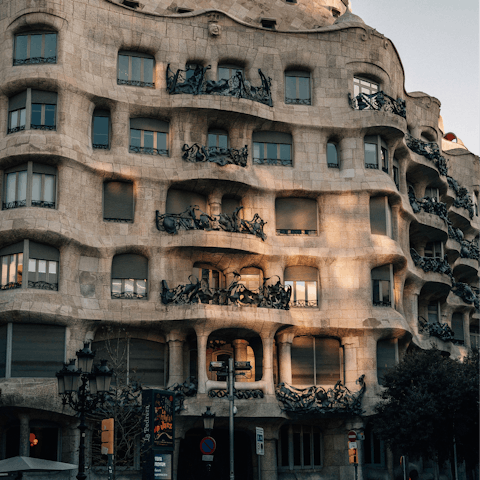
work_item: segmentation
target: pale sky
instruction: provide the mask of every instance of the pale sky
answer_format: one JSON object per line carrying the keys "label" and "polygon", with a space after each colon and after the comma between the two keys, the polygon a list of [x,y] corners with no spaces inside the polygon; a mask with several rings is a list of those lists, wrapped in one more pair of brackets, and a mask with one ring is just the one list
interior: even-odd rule
{"label": "pale sky", "polygon": [[479,136],[480,125],[479,74],[479,0],[351,0],[352,12],[362,18],[367,25],[374,28],[392,41],[400,55],[405,71],[405,88],[407,92],[422,91],[439,99],[441,103],[441,114],[444,121],[445,133],[452,131],[461,139],[469,150],[477,155],[480,153]]}

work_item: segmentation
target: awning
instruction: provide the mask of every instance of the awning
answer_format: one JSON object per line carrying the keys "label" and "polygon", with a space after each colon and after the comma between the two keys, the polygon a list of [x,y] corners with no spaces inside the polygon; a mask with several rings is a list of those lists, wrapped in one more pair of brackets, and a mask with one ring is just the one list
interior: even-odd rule
{"label": "awning", "polygon": [[0,461],[0,473],[28,472],[37,471],[59,471],[77,469],[77,465],[29,457],[21,456],[17,456]]}

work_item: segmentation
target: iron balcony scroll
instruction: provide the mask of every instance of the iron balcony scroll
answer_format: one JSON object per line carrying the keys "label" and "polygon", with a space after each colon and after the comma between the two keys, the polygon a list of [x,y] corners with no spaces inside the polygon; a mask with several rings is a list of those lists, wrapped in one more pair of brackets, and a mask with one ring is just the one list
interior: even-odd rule
{"label": "iron balcony scroll", "polygon": [[56,56],[52,56],[48,57],[35,57],[23,59],[14,59],[13,64],[14,66],[25,65],[46,64],[56,64]]}
{"label": "iron balcony scroll", "polygon": [[473,288],[468,285],[467,283],[458,282],[453,284],[452,291],[455,295],[459,296],[464,302],[468,304],[472,304],[475,306],[476,310],[480,310],[480,302],[478,297]]}
{"label": "iron balcony scroll", "polygon": [[216,147],[206,147],[195,143],[190,147],[185,143],[182,148],[183,153],[182,158],[186,161],[193,163],[205,163],[209,162],[218,164],[219,166],[232,165],[237,165],[246,168],[248,155],[248,148],[247,144],[244,148],[239,149]]}
{"label": "iron balcony scroll", "polygon": [[198,387],[198,382],[195,377],[191,376],[182,384],[176,383],[168,387],[167,390],[175,392],[175,412],[179,412],[185,409],[184,402],[186,397],[193,397],[197,395]]}
{"label": "iron balcony scroll", "polygon": [[411,135],[407,133],[406,136],[406,143],[409,149],[418,154],[423,156],[434,163],[440,174],[446,176],[448,173],[448,169],[446,159],[440,154],[440,150],[438,144],[434,142],[424,142],[420,140],[415,138]]}
{"label": "iron balcony scroll", "polygon": [[381,91],[372,94],[360,93],[353,98],[349,92],[348,97],[349,104],[353,109],[360,110],[372,110],[389,112],[400,116],[406,119],[406,105],[404,100],[400,98],[395,99]]}
{"label": "iron balcony scroll", "polygon": [[454,190],[456,197],[454,201],[453,206],[459,208],[463,208],[467,210],[469,214],[469,218],[473,220],[474,214],[474,205],[471,197],[465,187],[460,187],[458,183],[453,177],[447,176],[447,180],[450,188]]}
{"label": "iron balcony scroll", "polygon": [[259,307],[289,310],[289,306],[292,290],[290,285],[286,287],[280,283],[279,278],[276,284],[271,285],[267,285],[268,278],[264,278],[262,287],[257,290],[250,290],[244,285],[240,283],[241,275],[233,271],[234,279],[227,289],[218,289],[210,288],[208,284],[205,280],[200,281],[193,275],[189,276],[190,283],[186,285],[180,285],[170,290],[166,281],[162,280],[161,297],[163,305],[185,305],[203,303],[201,304],[247,306],[250,305]]}
{"label": "iron balcony scroll", "polygon": [[[159,214],[158,209],[156,212],[156,226],[159,231],[166,231],[167,233],[176,234],[180,230],[191,230],[222,231],[251,234],[265,241],[267,237],[263,230],[265,223],[256,213],[251,221],[240,219],[239,212],[243,207],[237,207],[231,215],[222,213],[211,216],[202,211],[197,205],[188,207],[184,212],[177,214],[169,214],[171,213]],[[198,217],[196,211],[200,211],[200,215]]]}
{"label": "iron balcony scroll", "polygon": [[453,227],[451,223],[448,226],[448,237],[456,241],[461,245],[460,252],[460,258],[467,258],[476,260],[480,260],[480,255],[479,248],[475,241],[469,241],[465,239],[462,230],[458,228]]}
{"label": "iron balcony scroll", "polygon": [[[251,399],[264,398],[264,394],[262,390],[257,389],[243,390],[238,390],[234,388],[234,394],[235,398],[240,399]],[[225,389],[213,389],[208,392],[208,396],[211,398],[223,398],[228,396],[228,391]]]}
{"label": "iron balcony scroll", "polygon": [[[267,78],[259,68],[258,71],[262,84],[257,87],[253,86],[244,77],[243,72],[238,70],[231,78],[218,80],[219,81],[206,80],[205,75],[206,71],[210,69],[210,64],[206,67],[198,65],[194,69],[186,70],[179,69],[175,74],[171,69],[169,64],[167,68],[167,90],[169,94],[217,95],[224,96],[230,96],[238,98],[243,98],[258,102],[269,106],[273,106],[271,95],[271,78]],[[194,72],[187,76],[187,71]]]}
{"label": "iron balcony scroll", "polygon": [[447,260],[447,255],[442,259],[435,257],[423,257],[419,255],[417,251],[413,248],[411,248],[410,251],[411,256],[416,266],[421,268],[425,272],[430,272],[439,273],[443,274],[448,275],[451,280],[454,281],[453,271],[450,265]]}
{"label": "iron balcony scroll", "polygon": [[421,199],[416,199],[414,190],[412,186],[409,186],[408,194],[410,203],[412,207],[414,213],[418,213],[423,209],[426,213],[430,213],[439,216],[448,225],[450,222],[447,216],[447,208],[445,203],[437,201],[437,200],[429,197],[425,197]]}
{"label": "iron balcony scroll", "polygon": [[427,334],[430,336],[436,337],[444,341],[454,341],[454,332],[447,323],[441,323],[437,322],[433,323],[429,323],[425,318],[419,316],[419,333],[423,334]]}
{"label": "iron balcony scroll", "polygon": [[283,411],[301,414],[354,414],[358,415],[363,413],[361,405],[363,397],[366,387],[364,379],[365,375],[363,375],[355,382],[361,387],[358,391],[353,393],[339,381],[338,381],[334,387],[327,390],[320,386],[313,386],[303,389],[299,389],[284,383],[279,384],[276,388],[276,396],[279,401],[283,403]]}

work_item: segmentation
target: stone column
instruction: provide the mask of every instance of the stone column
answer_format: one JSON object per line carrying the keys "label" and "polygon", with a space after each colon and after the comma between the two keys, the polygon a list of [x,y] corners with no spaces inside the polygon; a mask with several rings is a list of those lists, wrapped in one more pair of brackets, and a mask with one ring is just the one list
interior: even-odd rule
{"label": "stone column", "polygon": [[359,346],[359,341],[358,337],[341,337],[341,343],[344,348],[344,381],[342,378],[342,383],[345,382],[345,386],[354,390],[355,382],[358,377],[357,362],[357,349]]}
{"label": "stone column", "polygon": [[[248,341],[241,339],[235,339],[232,343],[234,350],[234,361],[247,361],[247,348],[249,344]],[[247,382],[250,380],[246,377],[248,374],[244,376],[243,375],[236,377],[235,382]]]}
{"label": "stone column", "polygon": [[274,395],[275,391],[275,387],[273,377],[273,345],[274,339],[272,334],[261,336],[263,348],[263,375],[262,379],[265,383],[265,394]]}
{"label": "stone column", "polygon": [[265,456],[258,456],[260,463],[260,469],[262,474],[261,478],[265,480],[277,478],[277,460],[276,443],[275,438],[265,438],[264,441]]}
{"label": "stone column", "polygon": [[394,472],[394,462],[393,453],[391,449],[387,447],[386,448],[386,463],[388,474],[388,478],[389,480],[393,480],[395,479]]}
{"label": "stone column", "polygon": [[221,213],[222,207],[222,193],[217,190],[213,190],[215,191],[210,192],[208,196],[207,201],[209,208],[209,213],[211,216],[218,215]]}
{"label": "stone column", "polygon": [[20,438],[19,455],[28,457],[30,452],[30,441],[29,437],[30,433],[29,420],[29,416],[25,414],[19,414],[20,426]]}
{"label": "stone column", "polygon": [[294,335],[293,333],[283,333],[277,336],[277,344],[279,351],[279,383],[286,383],[290,385],[292,384],[292,376],[291,353],[291,346],[293,341]]}
{"label": "stone column", "polygon": [[206,354],[207,344],[208,338],[208,334],[204,334],[200,335],[197,335],[197,346],[198,360],[197,364],[198,372],[198,394],[206,394],[206,383],[208,379],[207,375]]}
{"label": "stone column", "polygon": [[172,330],[166,336],[166,340],[168,344],[169,352],[169,375],[168,382],[171,386],[176,383],[180,384],[185,381],[183,373],[183,347],[185,339],[185,333],[176,330]]}
{"label": "stone column", "polygon": [[470,330],[469,313],[470,312],[463,312],[463,321],[464,339],[465,345],[469,350],[471,347]]}

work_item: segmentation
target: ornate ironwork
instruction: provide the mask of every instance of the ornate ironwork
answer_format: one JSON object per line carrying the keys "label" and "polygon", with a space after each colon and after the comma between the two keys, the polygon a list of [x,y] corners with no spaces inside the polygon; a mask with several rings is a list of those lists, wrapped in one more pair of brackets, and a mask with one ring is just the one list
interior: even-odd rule
{"label": "ornate ironwork", "polygon": [[108,150],[110,148],[108,144],[107,145],[103,144],[92,144],[92,148],[95,149],[99,149]]}
{"label": "ornate ironwork", "polygon": [[253,160],[253,164],[262,165],[267,165],[288,166],[292,166],[293,164],[292,159],[280,159],[274,158],[276,159],[264,158],[255,158],[254,156]]}
{"label": "ornate ironwork", "polygon": [[132,153],[138,153],[151,155],[155,155],[168,156],[168,150],[164,149],[160,149],[147,147],[142,147],[134,146],[130,145],[129,150]]}
{"label": "ornate ironwork", "polygon": [[317,308],[318,306],[318,301],[316,300],[312,301],[291,301],[290,303],[290,307],[309,308]]}
{"label": "ornate ironwork", "polygon": [[393,306],[392,305],[391,301],[375,300],[372,301],[373,305],[374,306],[389,307]]}
{"label": "ornate ironwork", "polygon": [[311,105],[311,98],[305,99],[294,98],[290,98],[286,97],[285,100],[285,104],[307,105]]}
{"label": "ornate ironwork", "polygon": [[208,283],[204,280],[200,281],[193,275],[189,276],[190,283],[186,285],[180,285],[170,290],[166,281],[162,280],[161,299],[163,304],[167,305],[171,304],[176,305],[195,304],[200,303],[204,304],[246,306],[249,305],[266,308],[289,310],[289,306],[292,290],[290,285],[286,287],[280,283],[280,278],[274,285],[267,285],[267,281],[272,277],[264,278],[262,287],[257,290],[259,291],[249,289],[240,283],[241,275],[233,271],[234,279],[227,289],[214,289],[209,287]]}
{"label": "ornate ironwork", "polygon": [[337,163],[327,163],[327,167],[330,168],[337,168],[337,169],[339,168],[339,164]]}
{"label": "ornate ironwork", "polygon": [[365,162],[365,167],[369,169],[377,169],[378,171],[379,167],[378,164],[366,163]]}
{"label": "ornate ironwork", "polygon": [[32,200],[31,202],[31,206],[35,207],[46,208],[55,209],[55,202],[51,202],[43,201]]}
{"label": "ornate ironwork", "polygon": [[[166,231],[167,233],[176,234],[180,229],[191,230],[210,230],[244,233],[254,235],[265,241],[267,237],[263,230],[264,226],[267,222],[264,222],[258,214],[255,214],[251,221],[240,219],[239,212],[243,207],[237,207],[231,215],[221,213],[218,215],[211,216],[202,211],[197,205],[193,205],[180,214],[172,214],[166,213],[160,215],[158,209],[156,212],[156,226],[159,231]],[[201,214],[197,217],[197,209]]]}
{"label": "ornate ironwork", "polygon": [[154,88],[156,83],[152,82],[145,82],[133,80],[128,80],[118,79],[117,77],[117,84],[120,85],[134,86],[143,87],[147,87]]}
{"label": "ornate ironwork", "polygon": [[21,288],[22,284],[18,282],[9,282],[9,283],[4,285],[0,285],[0,290],[9,290],[19,288]]}
{"label": "ornate ironwork", "polygon": [[58,61],[56,56],[52,56],[50,57],[35,57],[24,59],[14,59],[13,64],[13,66],[35,64],[54,64]]}
{"label": "ornate ironwork", "polygon": [[182,158],[186,161],[194,163],[208,162],[215,163],[221,166],[224,166],[230,164],[246,167],[248,155],[248,147],[246,144],[244,148],[239,149],[216,147],[206,147],[195,143],[190,147],[185,143],[182,148],[183,153]]}
{"label": "ornate ironwork", "polygon": [[41,290],[58,291],[58,284],[56,283],[51,283],[44,281],[38,281],[36,282],[32,281],[28,281],[28,288],[41,289]]}
{"label": "ornate ironwork", "polygon": [[348,97],[349,104],[353,109],[360,110],[366,110],[364,109],[389,112],[400,116],[406,119],[406,104],[404,100],[400,98],[395,99],[381,91],[372,94],[360,93],[353,98],[349,92]]}
{"label": "ornate ironwork", "polygon": [[465,187],[460,187],[458,183],[453,177],[447,176],[447,180],[449,185],[454,191],[456,195],[456,198],[453,203],[453,206],[466,209],[468,211],[470,220],[474,218],[474,205],[471,197]]}
{"label": "ornate ironwork", "polygon": [[7,202],[3,202],[3,210],[10,209],[18,208],[22,207],[26,207],[26,200],[21,200],[19,201]]}
{"label": "ornate ironwork", "polygon": [[453,273],[452,269],[447,260],[447,255],[444,256],[444,260],[437,257],[423,257],[419,255],[417,251],[413,248],[411,248],[410,251],[411,256],[416,266],[422,268],[424,272],[432,272],[444,274],[449,276],[452,281],[454,281]]}
{"label": "ornate ironwork", "polygon": [[56,129],[56,125],[47,125],[31,124],[30,127],[31,129],[36,130],[55,131]]}
{"label": "ornate ironwork", "polygon": [[455,282],[452,287],[452,293],[460,297],[465,303],[469,304],[473,304],[478,311],[480,309],[479,298],[472,287],[467,284],[460,282]]}
{"label": "ornate ironwork", "polygon": [[116,223],[133,223],[133,220],[131,219],[112,218],[104,218],[104,222],[105,221]]}
{"label": "ornate ironwork", "polygon": [[[264,394],[262,390],[257,389],[245,390],[238,390],[234,388],[234,396],[238,399],[251,399],[264,398]],[[228,397],[228,391],[225,389],[215,389],[208,392],[208,396],[211,398],[223,398]]]}
{"label": "ornate ironwork", "polygon": [[460,253],[460,258],[468,258],[476,260],[480,260],[480,254],[478,246],[475,241],[469,241],[465,239],[462,230],[458,228],[453,227],[452,223],[449,220],[448,229],[448,237],[456,241],[461,244]]}
{"label": "ornate ironwork", "polygon": [[111,294],[111,298],[114,299],[144,299],[148,298],[148,294],[147,293],[143,294],[141,294],[133,292],[123,292],[119,293],[113,292]]}
{"label": "ornate ironwork", "polygon": [[418,213],[423,209],[426,213],[430,213],[439,216],[448,225],[450,222],[447,216],[447,208],[445,203],[441,202],[429,197],[425,197],[421,199],[416,199],[414,190],[410,184],[408,191],[409,200],[412,207],[414,213]]}
{"label": "ornate ironwork", "polygon": [[448,171],[447,162],[445,158],[440,154],[440,150],[438,144],[434,142],[424,142],[420,140],[415,138],[411,135],[407,133],[406,136],[406,143],[409,149],[433,162],[441,175],[448,176]]}
{"label": "ornate ironwork", "polygon": [[205,75],[206,71],[210,69],[210,64],[206,67],[197,65],[192,74],[187,76],[187,70],[179,70],[175,73],[171,70],[170,63],[167,67],[167,90],[169,94],[218,95],[249,99],[272,107],[271,90],[271,77],[268,78],[258,69],[262,84],[257,87],[252,86],[250,82],[245,79],[242,71],[237,71],[231,78],[214,81],[206,80]]}
{"label": "ornate ironwork", "polygon": [[313,386],[303,389],[299,389],[284,383],[279,384],[276,388],[276,398],[283,403],[283,410],[287,412],[291,412],[299,414],[354,414],[359,415],[363,413],[361,404],[366,387],[364,379],[365,375],[363,375],[355,382],[361,387],[358,391],[353,393],[338,380],[334,387],[327,390],[320,386]]}
{"label": "ornate ironwork", "polygon": [[419,325],[419,332],[431,336],[439,338],[444,341],[454,341],[454,332],[447,323],[441,323],[437,322],[433,323],[429,323],[424,317],[418,317]]}
{"label": "ornate ironwork", "polygon": [[25,125],[20,126],[7,129],[7,134],[15,133],[21,131],[25,130]]}
{"label": "ornate ironwork", "polygon": [[176,383],[168,387],[167,390],[175,392],[175,412],[179,412],[185,409],[184,402],[186,397],[193,397],[197,395],[198,387],[198,380],[194,377],[189,377],[183,384]]}

